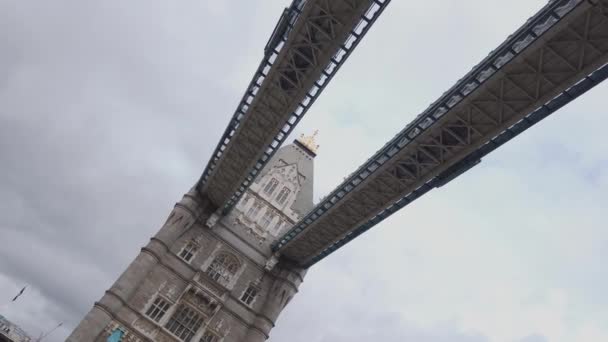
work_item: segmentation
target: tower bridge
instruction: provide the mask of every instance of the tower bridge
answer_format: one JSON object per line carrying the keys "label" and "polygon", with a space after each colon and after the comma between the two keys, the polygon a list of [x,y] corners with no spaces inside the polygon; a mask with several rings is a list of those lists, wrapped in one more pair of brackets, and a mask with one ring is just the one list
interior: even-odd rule
{"label": "tower bridge", "polygon": [[264,50],[264,56],[198,183],[199,191],[209,198],[211,202],[225,213],[231,209],[312,105],[391,0],[311,0],[307,1],[295,0],[283,13]]}
{"label": "tower bridge", "polygon": [[175,207],[162,227],[115,283],[94,306],[67,341],[106,341],[108,336],[119,336],[126,341],[265,341],[280,313],[297,292],[308,268],[400,209],[434,188],[443,186],[481,162],[483,157],[575,99],[608,77],[608,0],[551,0],[478,64],[317,204],[312,202],[313,166],[317,146],[311,137],[303,137],[286,146],[282,144],[388,4],[388,0],[295,0],[284,11],[263,51],[263,58],[200,179]]}
{"label": "tower bridge", "polygon": [[607,2],[555,1],[549,3],[415,119],[332,192],[273,246],[274,250],[307,268],[431,189],[443,185],[479,162],[480,158],[605,79],[608,59],[606,11]]}

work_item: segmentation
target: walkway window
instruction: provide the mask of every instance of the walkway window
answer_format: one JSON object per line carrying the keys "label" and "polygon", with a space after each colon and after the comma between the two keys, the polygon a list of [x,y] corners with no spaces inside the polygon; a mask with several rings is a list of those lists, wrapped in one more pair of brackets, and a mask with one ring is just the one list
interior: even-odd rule
{"label": "walkway window", "polygon": [[283,187],[277,196],[276,199],[279,204],[283,204],[289,195],[291,191],[289,188],[285,187]]}
{"label": "walkway window", "polygon": [[196,252],[198,248],[198,246],[193,241],[189,241],[184,247],[179,254],[179,256],[185,261],[189,263]]}
{"label": "walkway window", "polygon": [[182,303],[177,309],[165,326],[168,330],[183,341],[186,342],[190,342],[192,338],[200,327],[201,327],[203,320],[202,316],[192,308]]}
{"label": "walkway window", "polygon": [[278,180],[276,178],[272,178],[266,185],[264,189],[264,193],[265,193],[268,195],[272,195],[276,188],[278,184]]}
{"label": "walkway window", "polygon": [[146,316],[147,316],[156,322],[159,322],[161,318],[162,318],[169,308],[170,304],[162,298],[161,297],[157,297],[153,303],[146,312]]}
{"label": "walkway window", "polygon": [[209,277],[223,285],[227,285],[236,273],[239,267],[238,259],[235,257],[227,253],[222,253],[216,257],[210,265],[206,272]]}

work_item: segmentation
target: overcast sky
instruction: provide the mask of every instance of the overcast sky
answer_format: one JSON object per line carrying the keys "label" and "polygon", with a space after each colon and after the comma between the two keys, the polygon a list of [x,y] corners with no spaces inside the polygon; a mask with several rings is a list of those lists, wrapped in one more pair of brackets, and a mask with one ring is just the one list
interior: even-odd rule
{"label": "overcast sky", "polygon": [[[0,0],[0,312],[35,335],[61,322],[66,324],[47,341],[62,341],[159,228],[175,202],[196,182],[263,54],[263,48],[287,0],[259,1],[58,0],[52,1]],[[608,231],[605,227],[608,202],[608,145],[605,141],[607,84],[598,87],[488,157],[482,163],[444,188],[436,189],[311,269],[297,295],[281,316],[269,341],[320,342],[372,341],[459,342],[535,342],[608,341],[608,271]],[[319,131],[320,148],[315,167],[315,199],[324,195],[544,5],[545,0],[444,0],[440,1],[393,1],[295,132]],[[25,283],[31,286],[16,303],[5,305]]]}

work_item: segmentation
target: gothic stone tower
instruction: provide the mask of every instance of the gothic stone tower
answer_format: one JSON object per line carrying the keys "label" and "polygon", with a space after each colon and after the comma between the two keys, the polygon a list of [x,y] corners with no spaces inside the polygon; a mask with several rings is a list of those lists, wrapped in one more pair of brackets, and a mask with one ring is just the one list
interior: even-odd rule
{"label": "gothic stone tower", "polygon": [[316,148],[309,137],[280,148],[230,214],[219,219],[211,211],[210,205],[193,190],[187,193],[170,214],[166,222],[114,284],[93,307],[68,338],[70,342],[105,341],[110,334],[120,328],[124,333],[122,341],[133,342],[137,341],[234,342],[240,341],[257,342],[266,340],[280,312],[296,293],[306,271],[272,256],[270,244],[288,229],[303,215],[313,207],[313,164]]}

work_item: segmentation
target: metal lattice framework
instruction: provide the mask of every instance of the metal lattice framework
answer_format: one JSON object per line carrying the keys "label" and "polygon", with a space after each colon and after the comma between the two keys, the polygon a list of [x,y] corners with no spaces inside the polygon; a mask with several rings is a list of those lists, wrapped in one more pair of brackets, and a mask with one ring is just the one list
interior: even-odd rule
{"label": "metal lattice framework", "polygon": [[316,99],[391,0],[294,0],[291,6],[284,11],[265,49],[265,55],[200,179],[197,186],[200,192],[206,195],[218,208],[222,208],[225,213],[231,209]]}
{"label": "metal lattice framework", "polygon": [[482,157],[606,78],[608,57],[608,1],[563,0],[550,2],[521,28],[403,130],[331,193],[277,242],[272,248],[286,258],[308,267],[433,188],[445,184],[478,163]]}

